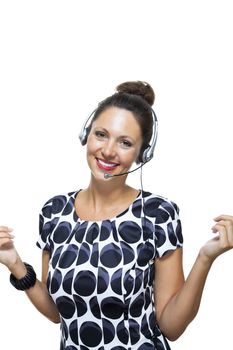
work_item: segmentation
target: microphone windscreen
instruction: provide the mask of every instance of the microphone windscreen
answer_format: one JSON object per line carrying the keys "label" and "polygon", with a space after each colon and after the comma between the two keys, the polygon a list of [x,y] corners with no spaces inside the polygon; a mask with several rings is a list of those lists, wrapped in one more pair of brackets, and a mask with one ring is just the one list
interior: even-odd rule
{"label": "microphone windscreen", "polygon": [[111,177],[112,177],[112,175],[107,173],[104,173],[104,178],[107,179]]}

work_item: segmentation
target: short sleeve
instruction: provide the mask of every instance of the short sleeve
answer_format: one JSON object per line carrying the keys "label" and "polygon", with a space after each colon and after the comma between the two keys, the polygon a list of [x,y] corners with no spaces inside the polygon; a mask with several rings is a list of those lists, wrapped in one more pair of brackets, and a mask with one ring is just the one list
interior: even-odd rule
{"label": "short sleeve", "polygon": [[53,201],[51,198],[50,200],[46,202],[44,206],[43,206],[39,215],[39,236],[38,240],[36,244],[40,249],[50,251],[50,240],[52,221],[52,205]]}
{"label": "short sleeve", "polygon": [[156,211],[155,223],[156,255],[159,258],[169,254],[178,248],[183,247],[183,239],[181,223],[179,215],[179,210],[178,206],[174,203],[164,198],[160,203]]}

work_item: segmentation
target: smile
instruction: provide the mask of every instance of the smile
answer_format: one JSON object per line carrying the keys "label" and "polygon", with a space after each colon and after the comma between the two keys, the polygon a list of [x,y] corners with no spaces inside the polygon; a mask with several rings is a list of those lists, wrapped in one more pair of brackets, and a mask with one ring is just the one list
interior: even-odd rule
{"label": "smile", "polygon": [[98,167],[102,170],[108,171],[113,169],[117,167],[120,164],[111,162],[106,162],[98,158],[96,158],[97,163]]}

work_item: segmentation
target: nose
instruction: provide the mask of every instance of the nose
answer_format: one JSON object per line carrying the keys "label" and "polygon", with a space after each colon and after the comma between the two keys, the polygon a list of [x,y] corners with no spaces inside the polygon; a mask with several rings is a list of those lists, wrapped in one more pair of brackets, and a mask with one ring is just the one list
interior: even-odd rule
{"label": "nose", "polygon": [[108,140],[104,145],[102,148],[101,152],[103,156],[106,160],[109,159],[113,159],[116,155],[116,146],[114,140]]}

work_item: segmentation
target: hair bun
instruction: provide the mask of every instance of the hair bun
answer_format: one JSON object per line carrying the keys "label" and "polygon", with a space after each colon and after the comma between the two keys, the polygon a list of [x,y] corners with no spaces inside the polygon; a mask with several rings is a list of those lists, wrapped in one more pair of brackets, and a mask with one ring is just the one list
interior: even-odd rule
{"label": "hair bun", "polygon": [[152,88],[148,83],[141,81],[128,81],[130,82],[125,82],[120,84],[116,87],[116,91],[119,93],[125,93],[137,95],[143,98],[148,104],[152,106],[154,102],[155,98],[155,96],[154,92]]}

